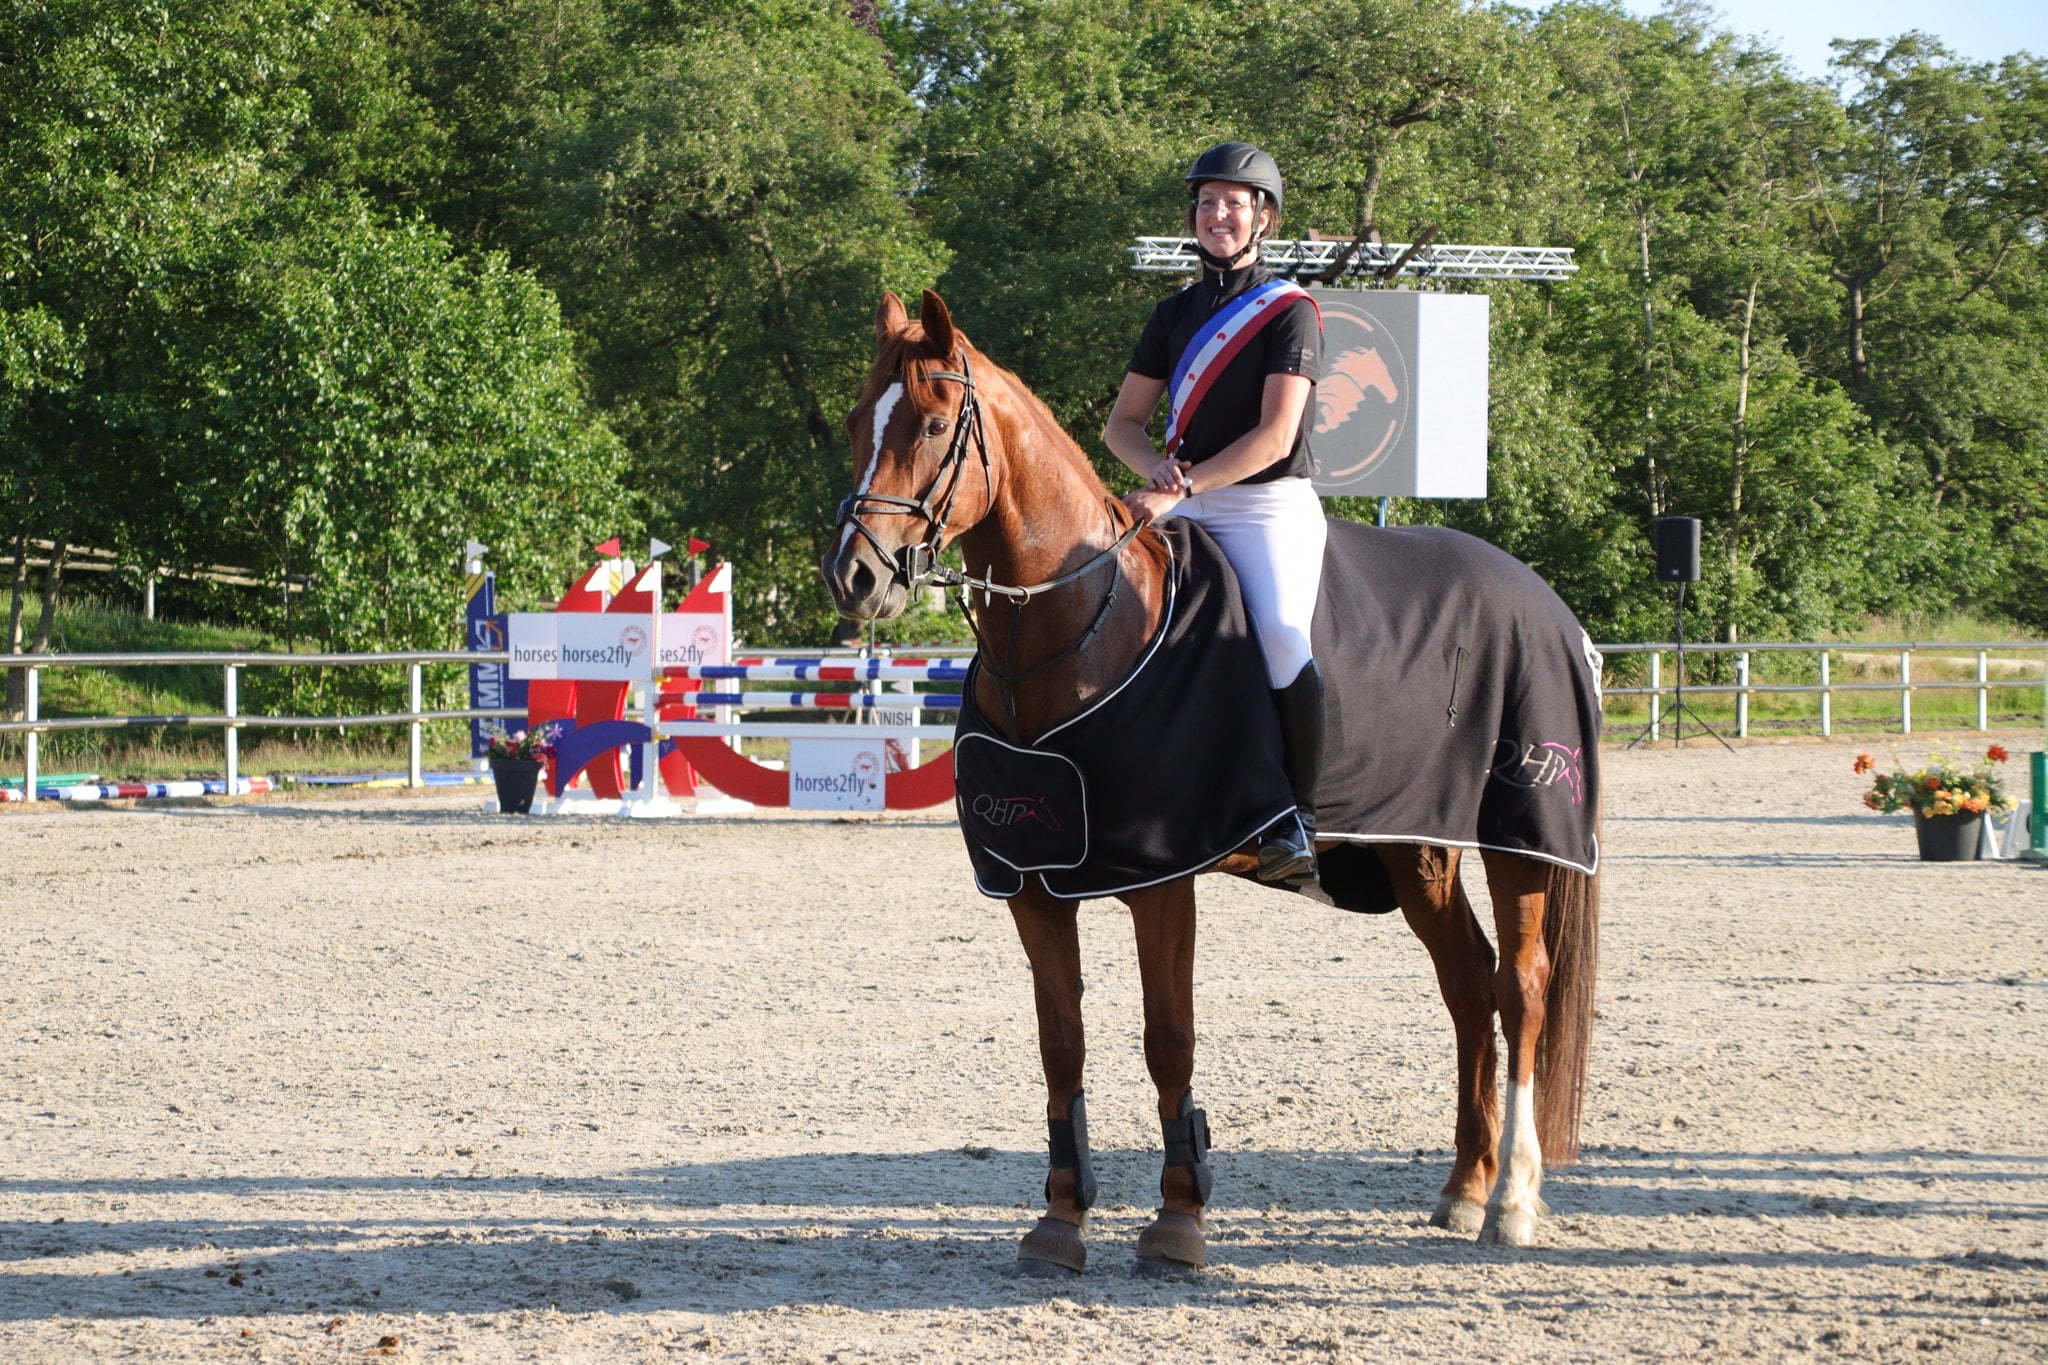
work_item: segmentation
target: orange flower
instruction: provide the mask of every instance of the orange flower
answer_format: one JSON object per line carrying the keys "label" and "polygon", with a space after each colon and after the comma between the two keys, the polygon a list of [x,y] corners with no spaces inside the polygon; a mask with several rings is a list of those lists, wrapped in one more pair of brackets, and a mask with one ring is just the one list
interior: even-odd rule
{"label": "orange flower", "polygon": [[1981,814],[1986,810],[1987,804],[1984,800],[1974,797],[1962,798],[1958,804],[1965,813]]}
{"label": "orange flower", "polygon": [[1882,802],[1876,792],[1865,793],[1863,803],[1871,810],[1881,810]]}
{"label": "orange flower", "polygon": [[1990,762],[1997,763],[2008,761],[2010,755],[2003,747],[1995,744],[1986,749],[1986,757]]}
{"label": "orange flower", "polygon": [[1858,776],[1874,769],[1875,765],[1872,755],[1865,753],[1861,753],[1855,758],[1854,771]]}

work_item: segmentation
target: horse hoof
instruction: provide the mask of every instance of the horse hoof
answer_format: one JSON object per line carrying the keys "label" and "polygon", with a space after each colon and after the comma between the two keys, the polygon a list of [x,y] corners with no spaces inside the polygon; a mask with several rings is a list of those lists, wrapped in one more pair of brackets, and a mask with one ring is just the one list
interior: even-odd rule
{"label": "horse hoof", "polygon": [[1430,1221],[1432,1225],[1462,1235],[1470,1235],[1480,1231],[1484,1223],[1485,1211],[1483,1204],[1445,1194],[1440,1200]]}
{"label": "horse hoof", "polygon": [[1203,1268],[1206,1263],[1206,1243],[1200,1224],[1195,1216],[1162,1209],[1153,1222],[1140,1233],[1137,1246],[1138,1268],[1140,1273],[1172,1273],[1182,1270]]}
{"label": "horse hoof", "polygon": [[1496,1245],[1512,1247],[1529,1247],[1535,1244],[1537,1218],[1532,1212],[1515,1211],[1488,1215],[1479,1235],[1479,1242],[1484,1245]]}
{"label": "horse hoof", "polygon": [[1062,1277],[1082,1272],[1085,1268],[1086,1252],[1079,1228],[1074,1224],[1049,1217],[1041,1217],[1033,1229],[1021,1239],[1015,1269],[1017,1276],[1029,1278]]}

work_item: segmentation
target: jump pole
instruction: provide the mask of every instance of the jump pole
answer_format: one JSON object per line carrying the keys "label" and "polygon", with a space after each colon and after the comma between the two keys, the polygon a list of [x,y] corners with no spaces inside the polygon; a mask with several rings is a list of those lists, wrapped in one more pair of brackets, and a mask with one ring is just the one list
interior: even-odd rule
{"label": "jump pole", "polygon": [[649,634],[650,675],[642,683],[643,720],[650,738],[642,745],[641,781],[632,794],[620,804],[619,815],[632,819],[673,818],[682,814],[682,807],[663,793],[659,768],[661,735],[659,711],[661,700],[661,634],[663,613],[663,565],[659,557],[673,547],[656,538],[650,540],[649,558],[642,581],[652,592]]}

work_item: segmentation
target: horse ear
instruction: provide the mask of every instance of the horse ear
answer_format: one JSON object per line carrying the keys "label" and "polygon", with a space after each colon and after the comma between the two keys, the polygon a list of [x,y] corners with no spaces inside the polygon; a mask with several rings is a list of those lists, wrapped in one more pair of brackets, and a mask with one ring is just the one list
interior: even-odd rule
{"label": "horse ear", "polygon": [[904,304],[894,292],[885,290],[875,318],[877,344],[882,344],[905,328],[908,322],[908,315]]}
{"label": "horse ear", "polygon": [[950,359],[955,353],[959,338],[949,311],[942,298],[934,290],[926,289],[923,293],[919,320],[931,345],[943,356]]}

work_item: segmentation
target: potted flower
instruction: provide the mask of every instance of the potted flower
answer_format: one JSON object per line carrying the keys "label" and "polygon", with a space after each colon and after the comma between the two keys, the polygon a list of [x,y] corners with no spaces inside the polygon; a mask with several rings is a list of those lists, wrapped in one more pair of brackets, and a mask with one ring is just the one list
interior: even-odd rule
{"label": "potted flower", "polygon": [[499,812],[523,814],[530,812],[540,773],[546,761],[553,755],[556,726],[551,724],[508,733],[500,729],[488,739],[488,759],[497,791]]}
{"label": "potted flower", "polygon": [[[1936,750],[1928,766],[1916,770],[1875,774],[1862,802],[1870,809],[1887,813],[1909,808],[1913,814],[1921,859],[1933,861],[1975,860],[1984,818],[1991,811],[2011,808],[2015,804],[2005,795],[1996,766],[2010,759],[2006,749],[1992,744],[1977,763],[1967,768]],[[1872,774],[1877,764],[1867,752],[1855,760],[1856,774]]]}

